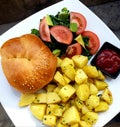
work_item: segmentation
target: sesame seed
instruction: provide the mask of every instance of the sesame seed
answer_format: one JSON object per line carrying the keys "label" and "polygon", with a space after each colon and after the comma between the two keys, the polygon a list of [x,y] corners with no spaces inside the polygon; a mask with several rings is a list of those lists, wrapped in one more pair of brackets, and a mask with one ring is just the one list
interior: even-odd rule
{"label": "sesame seed", "polygon": [[25,84],[22,84],[23,87]]}

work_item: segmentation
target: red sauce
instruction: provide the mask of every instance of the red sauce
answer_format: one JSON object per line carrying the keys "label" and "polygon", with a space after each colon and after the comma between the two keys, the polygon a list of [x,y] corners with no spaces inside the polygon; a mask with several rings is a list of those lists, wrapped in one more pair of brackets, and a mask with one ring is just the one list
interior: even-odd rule
{"label": "red sauce", "polygon": [[114,51],[110,49],[104,49],[106,50],[102,50],[100,54],[98,56],[96,60],[96,63],[98,67],[105,71],[106,71],[111,74],[116,73],[120,68],[120,54],[119,54]]}

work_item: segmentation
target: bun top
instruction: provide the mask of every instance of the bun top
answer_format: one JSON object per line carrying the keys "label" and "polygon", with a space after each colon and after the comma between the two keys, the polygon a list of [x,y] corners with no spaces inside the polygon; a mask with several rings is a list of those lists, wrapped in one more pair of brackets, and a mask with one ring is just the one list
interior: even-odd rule
{"label": "bun top", "polygon": [[23,93],[32,93],[37,91],[38,90],[39,90],[49,83],[53,78],[56,68],[57,64],[57,60],[55,56],[51,53],[50,49],[36,36],[32,34],[27,34],[25,35],[11,39],[7,41],[2,45],[1,50],[1,60],[3,71],[7,79],[11,86],[12,86],[19,91]]}

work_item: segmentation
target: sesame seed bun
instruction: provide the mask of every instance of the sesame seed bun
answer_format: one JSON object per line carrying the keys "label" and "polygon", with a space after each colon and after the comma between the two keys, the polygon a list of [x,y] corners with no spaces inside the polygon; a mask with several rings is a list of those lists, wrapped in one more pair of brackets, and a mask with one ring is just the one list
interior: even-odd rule
{"label": "sesame seed bun", "polygon": [[10,85],[22,93],[32,93],[37,91],[44,87],[47,84],[52,80],[56,69],[57,64],[57,60],[55,56],[51,53],[50,49],[36,36],[32,34],[27,34],[22,36],[14,38],[13,38],[7,41],[2,45],[1,50],[1,62],[3,71]]}

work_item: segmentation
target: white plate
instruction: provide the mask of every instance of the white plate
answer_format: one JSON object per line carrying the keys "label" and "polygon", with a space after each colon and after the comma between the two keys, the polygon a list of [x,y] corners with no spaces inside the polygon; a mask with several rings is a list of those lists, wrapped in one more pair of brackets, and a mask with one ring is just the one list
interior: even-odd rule
{"label": "white plate", "polygon": [[[13,37],[19,36],[28,33],[30,33],[32,28],[34,28],[38,29],[40,19],[47,14],[55,14],[59,11],[64,7],[67,7],[70,11],[74,11],[82,13],[86,18],[87,20],[87,26],[86,30],[90,30],[95,32],[99,37],[100,39],[101,45],[106,41],[110,42],[120,48],[120,41],[105,24],[94,14],[90,11],[87,7],[77,0],[74,0],[71,4],[71,0],[64,0],[45,9],[44,9],[33,15],[24,20],[9,30],[2,35],[1,34],[0,41],[0,46],[7,40]],[[20,127],[24,126],[25,127],[35,127],[39,126],[40,127],[44,127],[44,126],[41,121],[39,121],[32,116],[29,110],[29,107],[23,108],[19,108],[18,105],[20,94],[20,93],[11,88],[4,75],[0,64],[0,100],[4,108],[11,119],[15,126]],[[106,81],[108,82],[110,90],[112,91],[113,97],[113,103],[110,107],[108,111],[99,114],[99,119],[97,123],[96,122],[95,127],[101,127],[103,126],[113,118],[116,114],[120,112],[120,98],[119,100],[120,94],[120,74],[116,80],[108,78],[107,79]]]}

